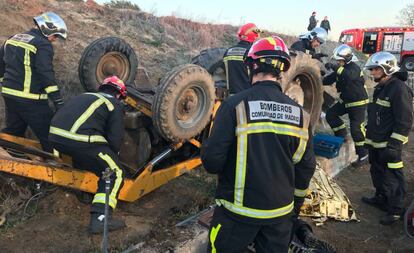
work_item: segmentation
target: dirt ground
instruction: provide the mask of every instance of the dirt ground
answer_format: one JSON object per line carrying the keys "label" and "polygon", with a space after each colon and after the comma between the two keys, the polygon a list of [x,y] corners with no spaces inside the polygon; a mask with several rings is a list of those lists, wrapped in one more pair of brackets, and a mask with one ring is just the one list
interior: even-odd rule
{"label": "dirt ground", "polygon": [[[385,252],[389,253],[393,252],[414,252],[414,239],[409,239],[404,235],[403,228],[403,222],[401,221],[389,227],[380,225],[379,220],[384,214],[382,211],[360,202],[361,196],[369,196],[374,194],[374,189],[372,186],[369,170],[369,165],[357,170],[351,169],[346,169],[337,176],[336,181],[340,185],[351,201],[357,213],[358,218],[361,220],[359,223],[353,222],[346,223],[330,221],[323,226],[314,229],[317,235],[321,238],[333,244],[337,248],[338,252]],[[414,195],[414,131],[411,131],[410,142],[405,146],[405,150],[403,154],[403,159],[405,166],[404,171],[406,178],[406,183],[407,195],[406,202],[408,206]]]}
{"label": "dirt ground", "polygon": [[[176,243],[190,237],[183,231],[174,230],[174,225],[185,218],[207,207],[212,201],[214,178],[205,175],[202,170],[197,170],[174,181],[133,203],[119,203],[115,215],[123,218],[126,222],[127,228],[120,232],[114,232],[110,234],[110,245],[113,252],[120,252],[137,243],[144,242],[146,247],[156,249],[154,252],[164,252],[174,247]],[[0,252],[4,253],[59,252],[100,252],[102,236],[96,235],[92,236],[87,233],[87,227],[89,220],[89,205],[81,203],[71,191],[59,188],[39,201],[35,216],[26,220],[15,220],[20,218],[21,212],[10,217],[10,221],[0,228]],[[31,182],[26,180],[27,184]]]}

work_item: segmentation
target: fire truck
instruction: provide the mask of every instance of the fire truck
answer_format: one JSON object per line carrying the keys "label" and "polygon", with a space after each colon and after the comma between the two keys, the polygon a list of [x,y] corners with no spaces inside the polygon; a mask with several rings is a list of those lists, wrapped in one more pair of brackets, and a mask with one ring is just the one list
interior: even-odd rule
{"label": "fire truck", "polygon": [[414,71],[414,27],[375,27],[377,28],[352,29],[344,30],[341,34],[339,40],[340,43],[345,43],[359,51],[361,51],[368,56],[379,51],[386,51],[395,55],[399,61],[402,67],[409,71]]}

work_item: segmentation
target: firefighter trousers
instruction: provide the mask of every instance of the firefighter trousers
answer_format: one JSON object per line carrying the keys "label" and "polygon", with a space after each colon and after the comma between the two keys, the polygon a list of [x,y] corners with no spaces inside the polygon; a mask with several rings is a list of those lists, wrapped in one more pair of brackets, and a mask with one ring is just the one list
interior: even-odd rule
{"label": "firefighter trousers", "polygon": [[52,142],[53,147],[60,152],[68,155],[72,157],[74,168],[90,171],[94,173],[99,177],[98,184],[98,189],[93,199],[91,212],[100,213],[104,213],[105,199],[105,181],[102,177],[104,171],[109,167],[113,172],[110,179],[110,189],[109,204],[112,209],[116,208],[119,192],[123,184],[124,173],[123,173],[118,156],[108,145],[98,145],[90,144],[86,147],[83,145],[79,147],[74,147],[66,146],[60,143],[56,143]]}
{"label": "firefighter trousers", "polygon": [[279,218],[274,224],[264,225],[256,225],[239,222],[231,218],[224,212],[223,207],[216,207],[211,224],[209,235],[209,240],[207,252],[210,253],[235,253],[244,252],[251,243],[254,243],[254,246],[257,253],[287,253],[290,241],[291,232],[293,225],[291,215],[287,215]]}
{"label": "firefighter trousers", "polygon": [[403,201],[405,197],[406,193],[405,186],[405,180],[403,170],[403,165],[401,159],[402,158],[396,159],[400,161],[387,161],[384,153],[385,149],[383,148],[378,149],[370,148],[369,151],[369,161],[371,165],[370,171],[373,184],[376,190],[376,195],[384,197],[389,214],[400,214],[403,209]]}
{"label": "firefighter trousers", "polygon": [[25,132],[28,126],[32,130],[38,139],[44,151],[52,153],[52,149],[48,139],[50,125],[53,114],[47,103],[29,102],[23,102],[7,97],[3,96],[5,104],[5,111],[6,125],[2,132],[12,135],[21,137],[25,137]]}
{"label": "firefighter trousers", "polygon": [[365,139],[365,119],[366,115],[367,107],[366,105],[357,106],[346,108],[344,103],[338,102],[329,108],[326,114],[326,119],[328,123],[333,130],[336,136],[345,138],[347,134],[346,126],[344,122],[340,117],[346,114],[348,114],[350,122],[350,131],[355,145],[355,149],[358,156],[361,157],[365,156],[368,153],[364,147]]}

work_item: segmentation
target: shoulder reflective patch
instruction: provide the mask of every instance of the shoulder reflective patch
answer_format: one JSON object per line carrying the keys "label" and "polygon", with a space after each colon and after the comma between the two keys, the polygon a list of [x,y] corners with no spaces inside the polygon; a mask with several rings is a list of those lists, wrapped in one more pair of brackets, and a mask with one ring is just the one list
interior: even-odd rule
{"label": "shoulder reflective patch", "polygon": [[231,56],[240,55],[244,56],[244,55],[246,51],[246,49],[241,47],[236,47],[234,48],[230,48],[227,52],[227,56]]}
{"label": "shoulder reflective patch", "polygon": [[34,37],[34,36],[27,34],[18,34],[14,35],[11,39],[16,40],[14,41],[19,41],[27,43],[31,41]]}
{"label": "shoulder reflective patch", "polygon": [[343,68],[342,66],[337,69],[337,74],[340,75],[341,75],[344,70],[344,66]]}
{"label": "shoulder reflective patch", "polygon": [[249,112],[250,112],[249,116],[251,121],[260,120],[269,120],[273,121],[282,122],[292,123],[300,126],[301,116],[301,109],[298,107],[293,105],[274,102],[268,101],[249,101]]}

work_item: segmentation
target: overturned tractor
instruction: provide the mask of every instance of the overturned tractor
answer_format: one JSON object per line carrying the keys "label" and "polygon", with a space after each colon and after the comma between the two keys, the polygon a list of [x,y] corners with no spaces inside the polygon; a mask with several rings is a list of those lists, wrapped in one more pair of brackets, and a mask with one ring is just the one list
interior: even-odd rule
{"label": "overturned tractor", "polygon": [[[215,112],[225,97],[226,79],[223,61],[224,48],[206,49],[193,59],[192,63],[176,67],[166,74],[156,86],[148,85],[135,82],[138,60],[134,51],[122,38],[108,37],[93,41],[85,50],[81,58],[78,71],[81,83],[86,91],[96,91],[100,82],[109,75],[117,75],[127,83],[129,95],[125,101],[126,114],[125,118],[126,126],[124,143],[121,149],[121,160],[126,170],[127,177],[119,196],[123,201],[134,201],[178,176],[201,165],[199,150],[204,139],[208,137],[211,122]],[[0,152],[0,171],[6,172],[92,193],[96,191],[97,176],[92,173],[78,170],[72,167],[70,158],[65,157],[57,158],[40,150],[39,142],[0,134],[0,147],[26,153],[25,159],[13,157],[6,152]],[[301,53],[292,53],[292,65],[288,72],[284,73],[281,82],[283,91],[300,104],[310,113],[312,126],[316,125],[320,115],[323,98],[323,92],[318,62],[309,56]],[[54,161],[45,163],[32,158],[40,156]]]}

